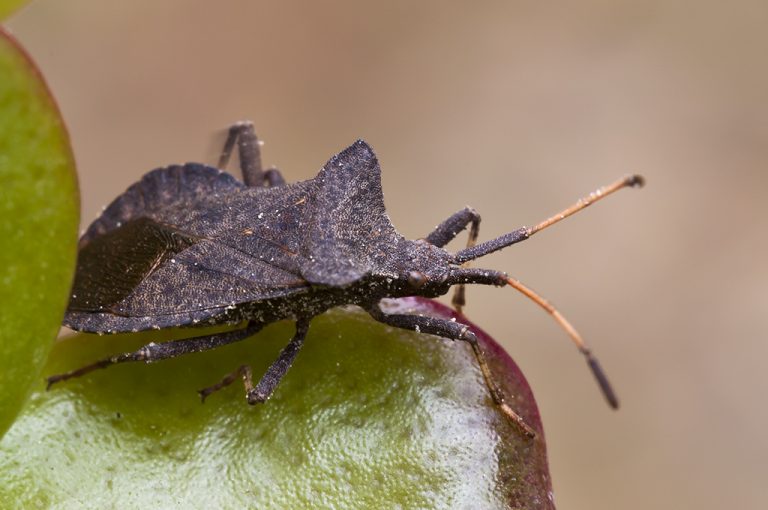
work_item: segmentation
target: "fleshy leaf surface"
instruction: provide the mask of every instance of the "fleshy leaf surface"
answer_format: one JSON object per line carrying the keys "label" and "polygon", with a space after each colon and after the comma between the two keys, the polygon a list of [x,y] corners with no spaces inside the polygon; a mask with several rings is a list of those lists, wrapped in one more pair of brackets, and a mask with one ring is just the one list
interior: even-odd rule
{"label": "fleshy leaf surface", "polygon": [[0,436],[12,422],[28,395],[34,382],[39,382],[41,370],[59,328],[66,304],[75,263],[79,205],[73,157],[64,125],[57,108],[41,76],[30,59],[13,39],[0,28],[0,246],[0,389]]}
{"label": "fleshy leaf surface", "polygon": [[[194,390],[211,385],[242,363],[249,363],[258,378],[293,334],[292,323],[276,323],[249,340],[206,353],[151,364],[125,364],[65,382],[46,393],[41,384],[23,413],[0,444],[0,507],[103,508],[474,508],[553,508],[541,422],[529,387],[511,359],[483,332],[474,328],[489,356],[490,363],[513,406],[539,434],[534,441],[526,438],[498,412],[491,400],[468,344],[382,326],[358,309],[337,309],[313,319],[304,348],[271,399],[263,405],[247,406],[240,381],[200,402]],[[55,345],[46,375],[72,369],[101,357],[190,332],[180,330],[112,336],[77,335]],[[390,303],[391,310],[451,317],[453,311],[427,300],[409,299]]]}
{"label": "fleshy leaf surface", "polygon": [[22,6],[28,2],[28,0],[0,0],[0,20],[4,20],[12,14]]}

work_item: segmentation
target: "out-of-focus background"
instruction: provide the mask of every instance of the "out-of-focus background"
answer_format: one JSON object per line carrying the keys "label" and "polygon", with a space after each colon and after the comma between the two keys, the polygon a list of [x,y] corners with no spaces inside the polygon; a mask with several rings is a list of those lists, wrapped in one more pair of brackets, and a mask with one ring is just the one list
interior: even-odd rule
{"label": "out-of-focus background", "polygon": [[84,225],[107,203],[146,171],[167,163],[216,160],[216,131],[239,119],[253,119],[264,141],[265,164],[278,164],[290,180],[311,178],[328,157],[359,137],[371,142],[380,157],[387,205],[394,223],[408,238],[420,237],[455,210],[469,204],[481,211],[483,240],[540,220],[593,189],[627,173],[643,172],[649,183],[642,191],[625,191],[520,245],[484,259],[481,265],[508,271],[556,303],[591,342],[621,395],[623,407],[618,413],[608,410],[574,347],[545,313],[509,289],[471,288],[467,314],[502,341],[527,374],[537,396],[547,434],[556,500],[561,509],[763,509],[768,496],[767,335],[768,249],[768,5],[764,2],[590,1],[559,7],[539,2],[379,2],[154,1],[38,0],[7,23],[42,67],[67,119],[79,166]]}

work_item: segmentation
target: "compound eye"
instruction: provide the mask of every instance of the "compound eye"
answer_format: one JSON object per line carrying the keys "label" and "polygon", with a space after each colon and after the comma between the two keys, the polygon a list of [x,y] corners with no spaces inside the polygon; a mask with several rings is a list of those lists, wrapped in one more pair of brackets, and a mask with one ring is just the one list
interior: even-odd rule
{"label": "compound eye", "polygon": [[417,289],[423,286],[427,282],[428,278],[424,273],[417,271],[408,271],[408,282],[410,286]]}

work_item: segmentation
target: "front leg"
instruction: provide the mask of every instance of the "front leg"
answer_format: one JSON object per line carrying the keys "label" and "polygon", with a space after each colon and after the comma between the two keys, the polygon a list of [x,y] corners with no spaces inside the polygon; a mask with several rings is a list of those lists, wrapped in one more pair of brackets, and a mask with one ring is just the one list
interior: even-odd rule
{"label": "front leg", "polygon": [[503,393],[494,380],[482,349],[479,344],[476,335],[470,330],[468,326],[460,323],[432,317],[402,314],[387,314],[382,311],[377,303],[368,309],[371,316],[378,321],[391,326],[435,335],[453,340],[460,340],[469,343],[477,360],[484,378],[485,383],[494,402],[507,417],[529,438],[535,438],[535,431],[507,404]]}
{"label": "front leg", "polygon": [[437,226],[424,240],[438,247],[443,247],[452,240],[471,223],[468,245],[474,245],[477,239],[481,217],[472,207],[466,207],[465,208],[453,214]]}
{"label": "front leg", "polygon": [[[470,224],[469,236],[466,248],[471,248],[475,246],[479,233],[480,215],[472,207],[467,207],[455,213],[436,227],[434,231],[427,236],[425,240],[434,245],[440,247],[444,246],[453,239]],[[452,305],[460,314],[466,302],[464,285],[459,285],[455,288],[452,300]],[[463,267],[468,265],[466,262]]]}

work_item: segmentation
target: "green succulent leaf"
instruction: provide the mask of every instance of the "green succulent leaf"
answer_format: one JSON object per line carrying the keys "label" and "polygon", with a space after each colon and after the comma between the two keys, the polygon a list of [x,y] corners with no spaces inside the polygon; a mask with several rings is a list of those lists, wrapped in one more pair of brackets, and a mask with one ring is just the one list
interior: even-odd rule
{"label": "green succulent leaf", "polygon": [[[125,364],[60,383],[47,392],[41,386],[0,445],[0,507],[117,508],[553,508],[542,429],[533,396],[518,369],[496,343],[476,329],[493,370],[514,407],[539,434],[534,440],[526,438],[493,405],[469,345],[383,326],[356,309],[338,309],[313,319],[305,346],[270,400],[262,405],[248,406],[240,381],[210,396],[203,405],[194,391],[211,385],[243,363],[251,364],[255,378],[264,372],[294,332],[291,322],[275,323],[249,340],[205,353],[150,364]],[[78,335],[57,344],[45,371],[47,375],[69,370],[105,356],[190,332],[180,330],[111,336]],[[451,311],[426,300],[406,300],[391,306],[451,318]]]}
{"label": "green succulent leaf", "polygon": [[[34,382],[39,382],[41,370],[59,327],[66,303],[75,263],[79,207],[74,162],[65,128],[57,108],[41,76],[30,59],[13,39],[0,28],[0,246],[0,389],[0,437],[12,422],[28,395]],[[9,4],[0,4],[0,11]]]}
{"label": "green succulent leaf", "polygon": [[7,18],[14,12],[23,5],[27,3],[27,0],[0,0],[0,20],[3,20]]}

